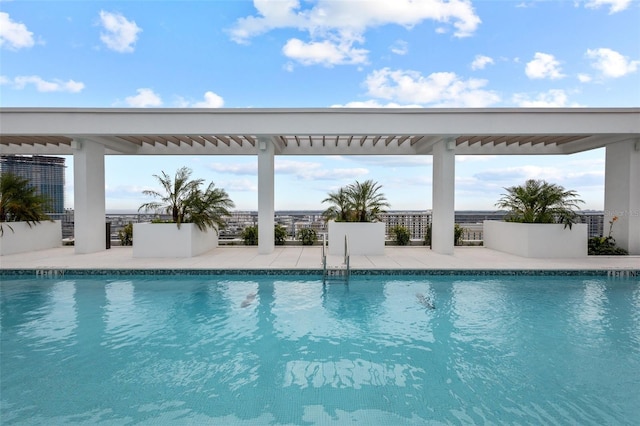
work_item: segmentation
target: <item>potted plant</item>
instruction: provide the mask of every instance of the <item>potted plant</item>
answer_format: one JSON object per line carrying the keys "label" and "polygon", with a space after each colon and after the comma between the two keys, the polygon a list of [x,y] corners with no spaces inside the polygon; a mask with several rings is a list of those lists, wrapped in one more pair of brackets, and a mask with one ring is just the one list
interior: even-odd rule
{"label": "potted plant", "polygon": [[[253,226],[248,226],[243,229],[240,236],[243,241],[243,245],[258,245],[258,226],[252,225]],[[285,245],[287,237],[287,231],[285,227],[279,224],[275,224],[274,229],[274,241],[275,245]]]}
{"label": "potted plant", "polygon": [[616,240],[611,236],[613,225],[618,219],[616,215],[609,222],[609,231],[608,236],[594,236],[588,240],[588,255],[628,255],[628,251],[616,245]]}
{"label": "potted plant", "polygon": [[10,173],[1,173],[0,178],[0,255],[14,254],[62,246],[62,238],[61,221],[52,221],[44,212],[48,204],[47,199],[36,192],[36,188],[30,185],[28,180]]}
{"label": "potted plant", "polygon": [[315,230],[310,228],[301,228],[298,234],[298,238],[302,243],[304,245],[314,245],[317,241],[318,239],[317,234]]}
{"label": "potted plant", "polygon": [[163,171],[161,175],[154,175],[161,185],[164,191],[147,190],[142,193],[160,200],[145,203],[140,206],[139,210],[162,212],[171,215],[172,221],[168,223],[138,223],[134,225],[133,257],[188,257],[195,256],[216,247],[218,243],[218,229],[225,227],[225,218],[230,215],[229,209],[235,206],[224,189],[216,188],[212,181],[203,191],[204,179],[191,179],[192,170],[183,166],[178,170],[173,178]]}
{"label": "potted plant", "polygon": [[391,229],[391,233],[393,236],[395,241],[398,246],[405,246],[409,244],[410,238],[410,233],[408,229],[404,226],[400,225],[396,225]]}
{"label": "potted plant", "polygon": [[578,217],[576,210],[582,202],[575,191],[565,190],[562,186],[544,181],[531,179],[526,181],[523,185],[509,187],[496,204],[499,208],[508,210],[504,222],[496,221],[484,221],[484,246],[493,249],[525,257],[546,258],[560,257],[565,258],[583,257],[587,255],[587,224],[576,223]]}
{"label": "potted plant", "polygon": [[[258,227],[254,225],[252,226],[248,226],[243,229],[241,233],[241,237],[243,241],[244,245],[258,245]],[[275,233],[275,228],[274,231]]]}
{"label": "potted plant", "polygon": [[350,254],[357,255],[375,255],[384,253],[385,235],[385,224],[379,221],[379,214],[384,212],[384,208],[389,206],[384,195],[380,191],[382,186],[370,179],[362,183],[358,181],[340,189],[336,192],[332,193],[322,201],[332,204],[322,215],[329,221],[328,227],[329,249],[329,255],[344,255],[344,241],[346,235]]}

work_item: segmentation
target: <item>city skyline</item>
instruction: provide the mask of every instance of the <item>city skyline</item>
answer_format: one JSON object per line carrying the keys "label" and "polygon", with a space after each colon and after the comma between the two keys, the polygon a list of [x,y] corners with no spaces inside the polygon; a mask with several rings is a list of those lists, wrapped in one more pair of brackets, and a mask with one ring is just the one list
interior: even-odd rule
{"label": "city skyline", "polygon": [[[303,2],[281,1],[153,2],[110,1],[72,2],[0,2],[0,51],[2,62],[0,107],[16,107],[303,108],[312,107],[636,107],[640,105],[640,2],[628,0],[546,1],[497,2],[456,0],[351,2],[319,0]],[[372,179],[381,184],[393,210],[425,210],[431,208],[431,157],[338,156],[288,157],[275,157],[275,210],[322,210],[327,193],[354,181]],[[569,156],[458,156],[456,163],[456,210],[491,210],[506,187],[520,184],[530,178],[542,178],[578,192],[585,201],[584,209],[602,210],[604,206],[604,148]],[[182,165],[192,168],[196,176],[227,190],[239,210],[257,210],[257,159],[252,156],[191,156],[177,157],[107,156],[106,161],[106,209],[136,210],[146,200],[141,191],[158,187],[152,175],[164,171],[172,175]],[[66,175],[66,207],[73,207],[73,161],[68,155]]]}

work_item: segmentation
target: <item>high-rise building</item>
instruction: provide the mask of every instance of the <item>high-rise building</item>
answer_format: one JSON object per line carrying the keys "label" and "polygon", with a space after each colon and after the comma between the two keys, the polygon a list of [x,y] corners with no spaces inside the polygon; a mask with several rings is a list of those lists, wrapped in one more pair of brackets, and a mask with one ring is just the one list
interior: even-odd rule
{"label": "high-rise building", "polygon": [[65,213],[64,206],[65,164],[65,159],[60,157],[38,156],[2,155],[0,158],[0,174],[5,173],[10,173],[28,180],[36,189],[38,194],[45,196],[49,202],[49,209],[45,212],[54,218],[58,218]]}

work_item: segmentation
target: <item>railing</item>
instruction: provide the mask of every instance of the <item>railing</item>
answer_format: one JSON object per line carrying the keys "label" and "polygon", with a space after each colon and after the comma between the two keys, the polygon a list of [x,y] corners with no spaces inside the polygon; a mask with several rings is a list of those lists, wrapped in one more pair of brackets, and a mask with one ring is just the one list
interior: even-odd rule
{"label": "railing", "polygon": [[350,273],[350,258],[348,240],[346,236],[345,237],[343,260],[342,265],[333,267],[331,265],[327,266],[327,242],[326,235],[323,235],[322,243],[321,256],[323,271],[323,283],[326,283],[328,278],[333,277],[343,277],[346,284],[348,284]]}
{"label": "railing", "polygon": [[327,273],[327,258],[325,249],[326,245],[326,234],[323,234],[322,244],[321,259],[323,267],[323,282],[326,277]]}
{"label": "railing", "polygon": [[350,275],[350,257],[348,245],[348,239],[346,235],[345,234],[344,245],[344,263],[346,268],[345,275],[345,279],[346,283],[348,283]]}

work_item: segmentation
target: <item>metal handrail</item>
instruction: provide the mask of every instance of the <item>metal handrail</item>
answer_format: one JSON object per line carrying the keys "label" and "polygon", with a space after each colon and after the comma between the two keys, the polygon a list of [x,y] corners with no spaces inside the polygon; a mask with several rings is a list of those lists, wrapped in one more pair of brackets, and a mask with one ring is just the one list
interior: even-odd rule
{"label": "metal handrail", "polygon": [[346,271],[345,280],[348,284],[350,273],[350,257],[348,243],[348,239],[346,235],[345,236],[344,259],[344,263],[346,266]]}
{"label": "metal handrail", "polygon": [[326,242],[326,234],[323,234],[322,246],[321,257],[323,268],[323,281],[326,277],[326,265],[327,259],[325,250]]}

